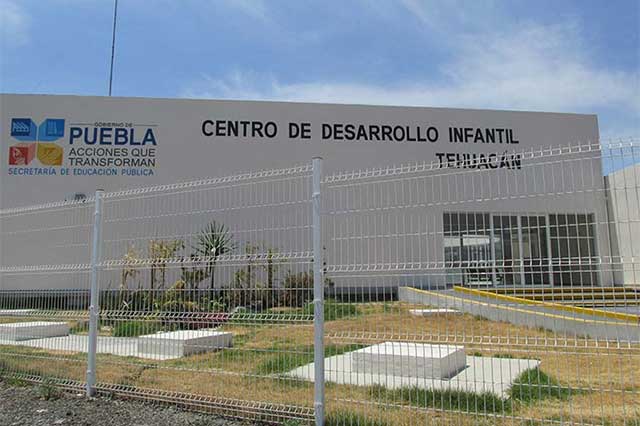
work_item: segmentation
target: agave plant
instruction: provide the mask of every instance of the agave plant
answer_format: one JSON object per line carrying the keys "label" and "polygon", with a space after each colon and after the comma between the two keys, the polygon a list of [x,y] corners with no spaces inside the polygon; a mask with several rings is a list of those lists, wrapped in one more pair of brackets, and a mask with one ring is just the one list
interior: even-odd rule
{"label": "agave plant", "polygon": [[235,249],[235,244],[232,235],[227,227],[224,224],[213,221],[197,236],[197,245],[193,247],[197,255],[205,259],[207,271],[210,279],[210,289],[213,293],[215,285],[215,271],[216,263],[219,257],[230,252]]}

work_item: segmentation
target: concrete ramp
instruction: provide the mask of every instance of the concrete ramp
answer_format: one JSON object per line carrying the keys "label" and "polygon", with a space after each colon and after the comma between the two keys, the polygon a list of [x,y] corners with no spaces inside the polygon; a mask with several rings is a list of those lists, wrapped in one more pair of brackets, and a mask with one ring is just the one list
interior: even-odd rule
{"label": "concrete ramp", "polygon": [[640,324],[636,322],[590,314],[586,311],[582,313],[576,312],[570,312],[548,306],[540,306],[521,303],[514,301],[501,300],[476,294],[470,294],[453,290],[442,290],[438,291],[424,290],[408,287],[400,287],[398,291],[399,300],[414,304],[421,304],[439,308],[455,309],[473,315],[477,315],[493,321],[502,321],[525,327],[547,329],[560,334],[571,336],[613,341],[635,343],[640,342]]}

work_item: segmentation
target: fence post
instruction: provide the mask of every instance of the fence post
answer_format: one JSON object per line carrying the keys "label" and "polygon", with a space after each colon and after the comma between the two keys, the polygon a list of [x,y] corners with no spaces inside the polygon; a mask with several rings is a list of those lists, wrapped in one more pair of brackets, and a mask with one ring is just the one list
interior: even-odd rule
{"label": "fence post", "polygon": [[103,190],[98,189],[95,194],[95,206],[93,228],[93,237],[91,261],[91,279],[90,296],[89,319],[88,354],[88,362],[86,376],[86,395],[90,397],[95,395],[96,371],[96,358],[99,310],[99,287],[98,283],[99,265],[101,257],[101,250],[102,212],[102,202]]}
{"label": "fence post", "polygon": [[314,294],[314,406],[316,426],[324,426],[324,412],[325,406],[324,386],[325,382],[324,359],[324,289],[321,229],[321,186],[322,166],[323,160],[319,157],[314,157],[312,164],[312,207],[313,213],[312,217],[313,239],[313,272]]}

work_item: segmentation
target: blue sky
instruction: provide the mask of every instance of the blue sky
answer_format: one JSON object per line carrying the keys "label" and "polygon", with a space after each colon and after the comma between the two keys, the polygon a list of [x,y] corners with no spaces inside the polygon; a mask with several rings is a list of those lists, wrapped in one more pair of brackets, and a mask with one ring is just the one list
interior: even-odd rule
{"label": "blue sky", "polygon": [[[640,136],[640,2],[636,0],[583,0],[579,1],[523,0],[498,1],[366,0],[333,1],[237,0],[120,0],[113,95],[132,96],[283,100],[511,109],[598,113],[602,139]],[[0,91],[6,93],[39,93],[105,95],[107,90],[113,4],[111,0],[0,0]]]}

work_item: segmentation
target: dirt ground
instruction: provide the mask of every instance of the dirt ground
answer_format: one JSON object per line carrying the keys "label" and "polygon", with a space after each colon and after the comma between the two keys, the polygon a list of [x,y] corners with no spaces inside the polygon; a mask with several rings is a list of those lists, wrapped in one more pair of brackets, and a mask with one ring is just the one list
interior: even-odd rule
{"label": "dirt ground", "polygon": [[84,395],[63,392],[40,385],[17,385],[0,380],[0,424],[4,426],[53,426],[57,425],[70,426],[224,426],[247,426],[253,423],[245,423],[212,416],[182,411],[171,407],[158,406],[132,401],[103,398],[88,399]]}

